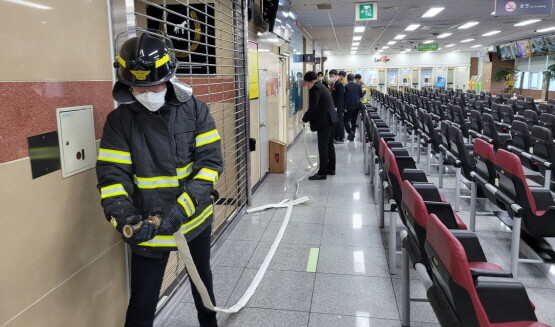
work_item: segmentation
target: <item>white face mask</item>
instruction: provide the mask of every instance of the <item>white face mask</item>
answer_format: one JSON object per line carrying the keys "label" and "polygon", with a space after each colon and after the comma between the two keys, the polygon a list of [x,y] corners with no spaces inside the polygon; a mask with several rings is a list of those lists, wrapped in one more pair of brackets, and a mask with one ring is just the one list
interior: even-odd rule
{"label": "white face mask", "polygon": [[334,77],[330,77],[330,80],[332,83],[336,81],[336,78]]}
{"label": "white face mask", "polygon": [[160,109],[164,105],[165,101],[165,97],[167,89],[160,92],[147,92],[138,94],[132,93],[137,100],[139,102],[149,110],[149,111],[154,112]]}
{"label": "white face mask", "polygon": [[323,80],[323,77],[318,77],[318,80],[321,81]]}

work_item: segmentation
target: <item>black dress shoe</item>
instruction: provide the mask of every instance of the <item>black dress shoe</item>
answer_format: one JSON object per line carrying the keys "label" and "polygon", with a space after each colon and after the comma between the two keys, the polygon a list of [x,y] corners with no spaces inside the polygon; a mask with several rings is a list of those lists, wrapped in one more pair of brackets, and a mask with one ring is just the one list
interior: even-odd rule
{"label": "black dress shoe", "polygon": [[327,173],[329,175],[335,175],[335,170],[328,170]]}
{"label": "black dress shoe", "polygon": [[324,174],[316,174],[307,178],[310,180],[324,180],[328,177]]}

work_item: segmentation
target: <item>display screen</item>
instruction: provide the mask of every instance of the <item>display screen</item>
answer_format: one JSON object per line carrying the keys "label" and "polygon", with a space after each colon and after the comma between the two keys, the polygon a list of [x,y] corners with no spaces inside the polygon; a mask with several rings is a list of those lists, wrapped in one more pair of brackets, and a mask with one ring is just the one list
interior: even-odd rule
{"label": "display screen", "polygon": [[537,37],[539,38],[534,38],[530,40],[530,45],[531,55],[534,56],[542,56],[548,54],[547,44],[546,43],[543,37]]}
{"label": "display screen", "polygon": [[276,10],[275,15],[273,22],[270,22],[270,26],[271,32],[275,34],[279,37],[287,41],[291,40],[293,32],[293,28],[296,24],[296,20],[297,16],[293,11],[291,4],[289,0],[279,0]]}

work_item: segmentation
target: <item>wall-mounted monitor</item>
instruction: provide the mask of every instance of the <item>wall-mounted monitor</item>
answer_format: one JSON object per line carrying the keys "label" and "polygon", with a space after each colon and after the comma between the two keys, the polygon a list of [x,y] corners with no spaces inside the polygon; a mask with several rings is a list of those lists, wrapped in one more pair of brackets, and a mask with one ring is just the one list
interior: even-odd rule
{"label": "wall-mounted monitor", "polygon": [[264,0],[264,18],[269,24],[269,31],[288,42],[291,41],[294,27],[296,26],[297,14],[295,13],[289,0]]}

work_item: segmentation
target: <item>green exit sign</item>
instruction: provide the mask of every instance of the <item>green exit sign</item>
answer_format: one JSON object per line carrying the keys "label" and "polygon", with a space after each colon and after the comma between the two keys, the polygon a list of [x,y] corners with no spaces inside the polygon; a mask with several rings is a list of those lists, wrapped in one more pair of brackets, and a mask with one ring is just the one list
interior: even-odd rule
{"label": "green exit sign", "polygon": [[377,3],[375,2],[372,2],[368,3],[360,3],[356,4],[356,21],[375,20],[377,19]]}
{"label": "green exit sign", "polygon": [[438,43],[429,43],[427,44],[418,44],[417,50],[420,51],[437,51],[438,49]]}

